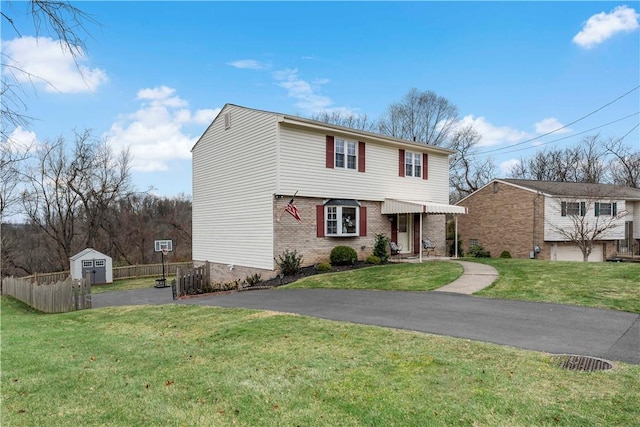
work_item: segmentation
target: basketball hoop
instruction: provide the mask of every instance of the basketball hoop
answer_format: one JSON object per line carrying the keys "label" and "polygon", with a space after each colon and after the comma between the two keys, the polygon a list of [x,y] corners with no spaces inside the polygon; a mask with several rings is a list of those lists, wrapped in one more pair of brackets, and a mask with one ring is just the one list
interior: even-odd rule
{"label": "basketball hoop", "polygon": [[166,256],[168,254],[169,250],[167,248],[163,248],[161,251],[164,256]]}

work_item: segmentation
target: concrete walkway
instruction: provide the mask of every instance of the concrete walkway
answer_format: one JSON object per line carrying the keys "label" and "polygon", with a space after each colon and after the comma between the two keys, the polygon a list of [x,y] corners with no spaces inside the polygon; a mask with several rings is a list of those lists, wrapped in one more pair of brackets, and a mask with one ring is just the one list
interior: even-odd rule
{"label": "concrete walkway", "polygon": [[494,267],[487,265],[474,262],[456,260],[456,262],[462,265],[464,269],[463,275],[453,282],[435,290],[441,292],[450,292],[470,295],[491,285],[499,276],[498,272]]}

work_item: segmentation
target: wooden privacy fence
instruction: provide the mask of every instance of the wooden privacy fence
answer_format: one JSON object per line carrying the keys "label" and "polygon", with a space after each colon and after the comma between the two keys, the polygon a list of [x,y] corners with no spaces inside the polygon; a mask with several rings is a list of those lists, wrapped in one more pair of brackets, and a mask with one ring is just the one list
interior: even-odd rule
{"label": "wooden privacy fence", "polygon": [[[146,265],[136,265],[117,267],[113,267],[113,280],[158,276],[162,276],[162,264],[150,264]],[[70,276],[70,271],[45,273],[22,277],[22,279],[28,279],[40,283],[50,283],[59,281],[63,281]],[[165,263],[165,276],[175,275],[178,268],[185,269],[191,268],[193,262],[183,262],[179,263]]]}
{"label": "wooden privacy fence", "polygon": [[19,278],[7,277],[2,280],[3,293],[11,296],[21,301],[37,310],[47,313],[60,313],[91,308],[91,291],[90,280],[86,278],[79,280],[74,280],[68,277],[64,280],[43,284],[28,278]]}
{"label": "wooden privacy fence", "polygon": [[[118,267],[113,267],[113,280],[143,277],[162,276],[162,264],[149,264],[147,265],[137,265]],[[178,269],[189,269],[193,266],[192,262],[183,262],[181,263],[165,263],[165,276],[175,275]]]}
{"label": "wooden privacy fence", "polygon": [[212,288],[210,278],[210,266],[208,261],[205,264],[199,267],[189,268],[179,268],[176,274],[174,296],[174,298],[189,295],[193,295],[211,292]]}

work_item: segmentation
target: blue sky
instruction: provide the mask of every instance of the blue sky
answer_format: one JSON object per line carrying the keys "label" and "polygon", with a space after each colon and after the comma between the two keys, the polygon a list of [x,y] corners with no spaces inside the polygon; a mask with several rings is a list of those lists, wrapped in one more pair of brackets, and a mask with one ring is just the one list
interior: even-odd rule
{"label": "blue sky", "polygon": [[400,101],[411,88],[434,91],[458,107],[462,123],[473,124],[481,135],[480,156],[494,159],[498,176],[505,176],[508,166],[540,149],[576,145],[584,136],[599,133],[604,139],[625,136],[627,145],[640,150],[640,57],[639,2],[114,2],[74,2],[99,24],[88,24],[87,48],[79,62],[84,79],[54,38],[37,37],[21,2],[2,2],[3,11],[14,18],[20,34],[2,22],[2,52],[23,69],[47,80],[23,82],[27,114],[36,118],[30,127],[16,129],[11,137],[14,142],[54,140],[61,136],[72,142],[74,130],[92,129],[96,136],[107,138],[115,149],[129,147],[133,156],[133,183],[139,191],[153,187],[158,195],[191,194],[191,148],[225,103],[307,117],[326,109],[365,114],[374,121],[393,103]]}

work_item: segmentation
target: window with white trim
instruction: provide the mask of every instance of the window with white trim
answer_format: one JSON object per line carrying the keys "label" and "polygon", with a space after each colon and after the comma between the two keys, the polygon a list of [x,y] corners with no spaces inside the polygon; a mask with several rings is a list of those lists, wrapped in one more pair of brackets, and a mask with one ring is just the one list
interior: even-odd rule
{"label": "window with white trim", "polygon": [[354,141],[345,140],[337,138],[335,140],[335,167],[356,170],[357,164],[357,143]]}
{"label": "window with white trim", "polygon": [[106,261],[104,260],[95,260],[95,266],[98,267],[105,267],[106,263]]}
{"label": "window with white trim", "polygon": [[82,267],[84,268],[93,267],[93,260],[83,260],[82,263]]}
{"label": "window with white trim", "polygon": [[405,152],[405,176],[411,176],[421,178],[422,176],[422,154],[418,153],[410,152]]}
{"label": "window with white trim", "polygon": [[325,205],[325,228],[327,236],[359,236],[359,210],[358,206],[339,206]]}

